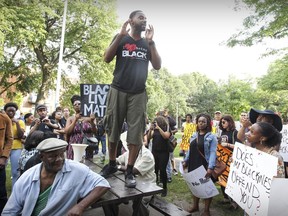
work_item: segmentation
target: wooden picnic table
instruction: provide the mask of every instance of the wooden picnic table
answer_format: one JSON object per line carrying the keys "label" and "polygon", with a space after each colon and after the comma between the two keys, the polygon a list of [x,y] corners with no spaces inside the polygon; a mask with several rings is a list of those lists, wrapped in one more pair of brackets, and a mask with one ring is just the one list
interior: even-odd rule
{"label": "wooden picnic table", "polygon": [[[158,194],[162,192],[163,188],[160,187],[153,183],[146,182],[136,176],[137,184],[135,188],[129,188],[125,187],[125,177],[123,172],[119,171],[107,178],[107,180],[112,188],[98,201],[91,206],[91,207],[95,208],[102,207],[106,216],[118,215],[118,205],[122,203],[128,203],[129,201],[133,201],[133,216],[139,215],[143,215],[139,210],[142,203],[142,199],[145,197]],[[102,170],[102,165],[98,164],[92,160],[88,160],[86,159],[84,163],[93,171],[98,173]]]}

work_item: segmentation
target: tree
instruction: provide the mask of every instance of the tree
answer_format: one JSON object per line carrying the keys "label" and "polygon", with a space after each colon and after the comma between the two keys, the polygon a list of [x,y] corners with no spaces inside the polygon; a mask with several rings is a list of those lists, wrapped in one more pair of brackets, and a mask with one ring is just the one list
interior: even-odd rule
{"label": "tree", "polygon": [[[14,77],[22,87],[17,86],[17,90],[21,91],[25,93],[34,89],[38,92],[36,103],[45,98],[48,91],[55,88],[55,80],[59,58],[60,42],[60,37],[62,25],[64,4],[62,0],[41,0],[27,1],[23,0],[15,1],[5,1],[6,8],[13,9],[14,13],[13,17],[9,17],[9,21],[13,23],[13,32],[8,32],[6,36],[5,51],[5,59],[1,63],[2,70],[0,71],[2,79],[9,77],[10,71],[15,71]],[[98,83],[101,79],[106,80],[111,79],[112,75],[111,71],[113,66],[105,64],[102,58],[105,49],[111,40],[112,34],[116,28],[115,0],[101,0],[97,1],[91,0],[73,0],[68,3],[63,59],[64,62],[67,67],[62,76],[64,81],[69,73],[75,74],[79,73],[80,81],[85,82]],[[9,85],[14,85],[11,81]],[[30,77],[28,86],[27,81]]]}
{"label": "tree", "polygon": [[[244,6],[240,3],[243,2],[249,9],[254,11],[254,14],[251,15],[244,19],[243,23],[244,29],[233,35],[228,39],[227,45],[233,47],[237,45],[250,46],[267,41],[269,39],[279,39],[286,38],[288,34],[287,22],[288,18],[288,7],[287,0],[276,0],[278,1],[270,0],[236,0],[237,6],[239,8]],[[269,53],[270,54],[276,53],[280,50],[272,49]],[[284,46],[281,50],[284,51],[287,47]]]}
{"label": "tree", "polygon": [[259,87],[260,87],[264,90],[271,91],[284,90],[288,90],[288,56],[286,56],[281,59],[279,59],[274,62],[269,66],[268,73],[260,78],[258,82]]}

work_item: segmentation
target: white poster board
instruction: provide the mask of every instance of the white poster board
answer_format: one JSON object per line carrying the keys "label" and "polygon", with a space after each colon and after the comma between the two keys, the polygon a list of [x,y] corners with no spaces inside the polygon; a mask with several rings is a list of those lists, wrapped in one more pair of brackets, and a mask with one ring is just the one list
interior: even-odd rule
{"label": "white poster board", "polygon": [[283,125],[282,132],[281,130],[282,138],[282,139],[280,147],[279,152],[283,158],[284,161],[287,162],[288,162],[288,125]]}
{"label": "white poster board", "polygon": [[188,173],[183,173],[182,175],[193,195],[199,198],[209,198],[218,195],[219,193],[216,187],[212,181],[211,179],[207,179],[205,178],[206,172],[205,168],[202,166],[200,166],[200,167]]}
{"label": "white poster board", "polygon": [[237,142],[236,142],[233,153],[233,160],[230,166],[230,171],[226,188],[225,192],[243,209],[246,211],[248,215],[253,215],[266,216],[268,213],[268,208],[270,192],[271,185],[273,176],[277,176],[277,168],[278,158],[276,157]]}
{"label": "white poster board", "polygon": [[287,211],[288,207],[288,198],[287,200],[288,189],[287,184],[288,186],[288,179],[282,178],[274,178],[272,182],[270,196],[268,212],[268,216],[276,216],[274,215],[281,216],[286,216],[288,215]]}

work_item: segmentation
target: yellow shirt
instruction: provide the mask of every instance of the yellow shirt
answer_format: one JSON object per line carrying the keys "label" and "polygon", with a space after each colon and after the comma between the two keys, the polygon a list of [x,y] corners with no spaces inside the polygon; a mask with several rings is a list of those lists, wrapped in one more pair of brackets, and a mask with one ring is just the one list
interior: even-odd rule
{"label": "yellow shirt", "polygon": [[[17,127],[15,122],[13,122],[12,131],[14,139],[13,141],[12,148],[13,149],[22,149],[22,144],[21,139],[18,139],[17,136]],[[22,128],[25,132],[25,125],[24,121],[20,120],[19,121],[20,128]]]}

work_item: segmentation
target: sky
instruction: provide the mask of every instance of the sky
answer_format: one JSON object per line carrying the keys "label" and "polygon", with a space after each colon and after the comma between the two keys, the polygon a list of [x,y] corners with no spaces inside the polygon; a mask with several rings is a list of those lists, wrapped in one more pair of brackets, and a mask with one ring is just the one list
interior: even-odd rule
{"label": "sky", "polygon": [[242,79],[259,77],[266,74],[269,66],[276,58],[276,56],[261,58],[261,54],[263,54],[268,47],[280,47],[283,42],[279,41],[269,42],[269,44],[249,47],[241,47],[239,46],[232,48],[222,45],[228,38],[242,28],[243,19],[248,16],[252,12],[242,8],[236,12],[234,9],[235,5],[234,0],[179,0],[175,1],[169,0],[117,0],[117,6],[118,22],[123,23],[128,19],[129,15],[132,11],[140,9],[146,14],[148,24],[152,24],[154,28],[154,39],[159,53],[162,59],[162,67],[168,68],[168,71],[174,75],[193,72],[199,72],[205,74],[211,79],[215,81],[227,79],[231,73],[237,78]]}

